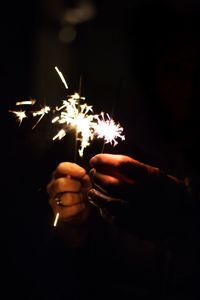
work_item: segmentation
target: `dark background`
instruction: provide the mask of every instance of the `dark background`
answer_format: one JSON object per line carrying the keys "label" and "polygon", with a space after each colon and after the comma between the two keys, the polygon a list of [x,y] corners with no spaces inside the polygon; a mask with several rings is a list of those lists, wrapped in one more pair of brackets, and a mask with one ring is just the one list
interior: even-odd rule
{"label": "dark background", "polygon": [[[86,98],[87,103],[93,105],[95,112],[106,111],[123,126],[127,140],[114,147],[107,145],[104,152],[129,154],[150,164],[154,164],[180,177],[187,175],[198,176],[199,165],[198,156],[199,151],[198,144],[199,135],[198,120],[199,84],[200,80],[199,65],[200,52],[199,29],[200,11],[198,1],[127,1],[57,1],[34,1],[8,1],[1,4],[0,38],[1,42],[0,51],[1,81],[0,104],[1,160],[1,189],[3,244],[11,267],[7,268],[8,278],[18,276],[26,282],[28,291],[27,268],[30,268],[30,256],[34,266],[35,253],[42,251],[43,236],[48,236],[52,223],[52,216],[47,203],[46,186],[51,177],[51,173],[58,163],[65,160],[73,161],[75,144],[73,135],[57,143],[52,141],[53,128],[50,123],[51,117],[46,115],[35,129],[31,129],[33,120],[25,119],[19,127],[8,109],[15,109],[15,102],[34,98],[42,105],[56,106],[66,95],[66,91],[53,67],[58,66],[66,78],[70,93],[78,92],[80,77],[82,78],[82,93]],[[89,158],[102,150],[102,143],[95,141],[86,151],[83,159],[78,162],[87,167]],[[35,276],[33,271],[30,276]]]}

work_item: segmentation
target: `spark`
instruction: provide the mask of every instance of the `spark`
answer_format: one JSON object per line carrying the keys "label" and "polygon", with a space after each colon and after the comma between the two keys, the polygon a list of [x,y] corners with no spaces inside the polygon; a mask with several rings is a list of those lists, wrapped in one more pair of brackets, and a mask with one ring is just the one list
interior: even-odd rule
{"label": "spark", "polygon": [[36,101],[35,99],[31,99],[31,100],[24,101],[16,102],[16,106],[25,105],[34,105]]}
{"label": "spark", "polygon": [[16,117],[18,122],[19,122],[19,125],[21,125],[23,119],[26,118],[27,118],[26,112],[24,111],[14,111],[10,110],[8,111],[14,114],[15,114]]}
{"label": "spark", "polygon": [[54,221],[53,226],[56,227],[57,225],[57,224],[59,217],[59,213],[57,213]]}
{"label": "spark", "polygon": [[34,129],[44,116],[44,115],[49,113],[51,109],[50,108],[49,106],[46,106],[41,109],[32,113],[33,117],[37,116],[41,116],[40,117],[33,127],[31,128]]}
{"label": "spark", "polygon": [[50,107],[48,106],[43,107],[41,110],[40,110],[33,112],[33,116],[43,115],[46,114],[50,111]]}
{"label": "spark", "polygon": [[60,140],[66,135],[66,131],[63,129],[59,130],[59,131],[53,138],[53,140],[59,139]]}
{"label": "spark", "polygon": [[[52,139],[55,140],[60,140],[65,137],[68,131],[72,130],[76,130],[76,141],[78,140],[80,144],[78,151],[79,154],[82,158],[85,148],[89,146],[91,142],[94,138],[99,139],[103,138],[105,143],[109,143],[115,147],[118,143],[117,139],[125,140],[125,136],[123,134],[122,136],[123,130],[119,123],[117,125],[115,122],[108,114],[103,112],[99,115],[93,114],[93,106],[89,105],[84,102],[83,104],[80,102],[85,100],[85,97],[80,96],[76,91],[73,95],[69,95],[66,100],[62,100],[62,105],[53,108],[53,113],[57,115],[51,120],[51,123],[56,124],[60,124],[62,127]],[[44,106],[39,110],[30,112],[33,117],[39,117],[32,129],[34,129],[44,116],[46,114],[52,111],[49,106]],[[15,115],[20,126],[23,119],[27,118],[26,111],[20,111],[8,110]],[[16,106],[25,105],[34,105],[37,100],[31,99],[28,101],[20,101],[16,102]],[[57,67],[54,67],[64,85],[67,90],[68,86],[65,79],[63,75]],[[56,227],[60,216],[60,212],[57,212],[54,221],[53,226]]]}
{"label": "spark", "polygon": [[122,136],[123,129],[118,122],[118,124],[114,123],[116,122],[108,115],[110,114],[104,113],[102,112],[101,114],[95,117],[97,119],[97,123],[95,126],[94,131],[94,135],[98,138],[103,138],[105,142],[105,143],[109,143],[114,146],[116,146],[118,143],[117,139],[120,138],[121,140],[125,140],[125,136],[123,134]]}
{"label": "spark", "polygon": [[80,93],[75,92],[74,94],[69,97],[77,100],[81,99],[84,100],[85,100],[85,97],[82,97],[78,94]]}
{"label": "spark", "polygon": [[[55,117],[52,121],[52,123],[57,123],[65,125],[57,134],[57,135],[53,137],[53,140],[57,139],[62,139],[66,134],[67,130],[71,129],[75,129],[77,133],[77,138],[80,142],[80,148],[78,151],[80,156],[83,156],[83,152],[86,147],[90,145],[90,141],[94,138],[93,131],[94,126],[95,122],[95,115],[92,114],[93,112],[92,106],[87,105],[86,103],[82,104],[79,103],[80,98],[80,94],[76,93],[70,96],[69,100],[63,100],[63,106],[55,108],[58,112],[61,111],[59,116]],[[86,99],[83,96],[82,99]]]}
{"label": "spark", "polygon": [[59,116],[55,116],[57,117],[53,118],[51,122],[54,123],[55,123],[59,120]]}
{"label": "spark", "polygon": [[58,74],[66,89],[68,89],[68,86],[64,77],[62,73],[58,68],[56,65],[55,70],[56,70]]}

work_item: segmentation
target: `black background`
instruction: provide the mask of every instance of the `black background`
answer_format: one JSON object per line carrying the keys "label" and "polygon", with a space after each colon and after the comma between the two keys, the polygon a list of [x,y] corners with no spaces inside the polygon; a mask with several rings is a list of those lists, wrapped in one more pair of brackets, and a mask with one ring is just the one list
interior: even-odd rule
{"label": "black background", "polygon": [[[55,64],[60,68],[67,80],[70,94],[78,90],[80,77],[82,77],[82,93],[86,98],[87,103],[93,105],[95,112],[106,111],[124,127],[126,141],[113,148],[107,144],[105,152],[129,154],[149,163],[155,164],[170,172],[183,177],[186,173],[198,175],[199,166],[198,155],[198,147],[199,131],[198,127],[199,75],[199,21],[200,13],[198,1],[127,1],[93,1],[96,13],[92,19],[75,25],[76,35],[75,39],[69,43],[63,43],[59,38],[59,33],[63,26],[63,12],[68,9],[77,5],[77,1],[9,1],[1,3],[0,37],[1,41],[0,52],[1,81],[0,100],[1,174],[1,191],[2,243],[10,267],[5,267],[8,274],[8,282],[15,282],[15,278],[19,276],[30,292],[28,274],[33,278],[37,272],[33,270],[34,260],[43,249],[43,239],[51,232],[52,218],[45,191],[46,185],[51,177],[51,173],[58,163],[65,160],[73,161],[75,144],[73,135],[59,142],[52,142],[53,128],[50,124],[50,116],[45,116],[35,129],[31,129],[33,120],[25,119],[19,127],[9,110],[15,108],[15,102],[35,98],[39,103],[55,106],[65,97],[66,92],[54,69]],[[159,102],[159,93],[154,93],[158,85],[159,67],[164,65],[166,74],[164,89],[167,85],[167,78],[174,74],[182,79],[174,79],[175,84],[168,85],[173,94],[179,93],[178,85],[186,88],[176,99],[180,100],[184,93],[188,94],[183,100],[190,104],[188,110],[193,110],[188,120],[176,130],[174,126],[181,123],[172,121],[169,115],[164,114]],[[102,150],[102,143],[95,141],[85,152],[84,158],[79,162],[88,168],[88,158]],[[175,59],[165,60],[165,49],[174,43]],[[180,59],[182,48],[187,48],[189,54]],[[181,111],[182,103],[178,101],[171,104]]]}

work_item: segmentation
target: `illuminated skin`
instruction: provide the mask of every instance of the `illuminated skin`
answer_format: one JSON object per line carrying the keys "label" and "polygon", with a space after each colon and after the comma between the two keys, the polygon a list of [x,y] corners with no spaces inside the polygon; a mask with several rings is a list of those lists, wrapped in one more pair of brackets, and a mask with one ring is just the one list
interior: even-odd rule
{"label": "illuminated skin", "polygon": [[[55,171],[53,172],[52,179],[47,187],[47,191],[49,195],[49,203],[52,209],[55,216],[59,213],[59,222],[76,223],[80,223],[84,222],[87,218],[89,213],[89,208],[87,198],[87,194],[91,184],[89,177],[86,172],[83,168],[74,163],[64,162],[59,164]],[[57,205],[55,199],[58,195],[62,204],[61,206]]]}
{"label": "illuminated skin", "polygon": [[[146,185],[145,184],[151,177],[155,177],[159,175],[159,169],[142,163],[128,156],[123,155],[103,154],[98,154],[91,159],[90,162],[92,169],[90,172],[93,183],[102,190],[109,193],[114,193],[115,196],[121,198],[125,197],[125,192],[123,196],[123,191],[132,190],[136,187],[138,183]],[[104,200],[102,203],[106,202],[105,194],[98,191],[98,194],[94,189],[90,191],[89,196],[93,198],[94,202],[96,200]],[[109,201],[112,201],[112,198],[110,197]]]}
{"label": "illuminated skin", "polygon": [[[99,154],[90,159],[90,163],[92,170],[90,171],[93,182],[99,186],[100,186],[106,191],[116,191],[114,192],[120,191],[123,197],[123,191],[129,188],[134,188],[139,184],[144,187],[147,184],[151,183],[151,184],[155,183],[155,189],[157,189],[157,184],[163,173],[158,168],[142,163],[128,156],[123,155],[109,154]],[[181,184],[182,181],[174,177],[169,175],[165,175],[165,182],[168,183]]]}
{"label": "illuminated skin", "polygon": [[[100,210],[102,217],[111,221],[119,223],[124,226],[129,230],[134,230],[139,226],[143,227],[143,224],[148,224],[144,229],[144,234],[147,230],[149,234],[159,234],[159,230],[155,231],[153,220],[160,223],[160,228],[170,227],[173,222],[173,217],[170,217],[176,206],[177,201],[186,191],[186,186],[184,182],[170,175],[164,173],[160,169],[140,162],[128,156],[112,154],[98,154],[89,161],[92,168],[90,172],[90,177],[94,187],[89,191],[88,195],[89,201],[97,206]],[[159,214],[155,213],[159,210]]]}
{"label": "illuminated skin", "polygon": [[[171,214],[176,206],[176,198],[186,192],[186,187],[183,181],[169,175],[163,173],[160,169],[140,162],[128,156],[112,154],[97,154],[90,160],[91,170],[89,176],[83,168],[76,164],[67,162],[61,163],[54,172],[52,179],[47,188],[49,195],[49,203],[53,211],[55,217],[54,222],[58,220],[58,230],[61,237],[71,247],[79,247],[84,243],[90,224],[90,218],[94,211],[91,207],[92,204],[97,207],[101,216],[109,222],[120,224],[128,230],[133,231],[142,228],[144,234],[153,234],[153,238],[159,236],[159,230],[165,228],[166,223],[170,231],[173,218]],[[58,195],[63,206],[60,206],[55,202]],[[159,222],[158,230],[152,227]]]}
{"label": "illuminated skin", "polygon": [[[52,181],[48,184],[47,190],[49,195],[49,202],[53,210],[55,217],[58,212],[60,221],[76,221],[77,217],[85,214],[88,208],[87,200],[88,192],[90,197],[95,201],[99,200],[103,203],[117,199],[108,196],[104,193],[96,193],[91,184],[90,177],[87,175],[85,170],[77,164],[68,162],[60,163],[53,174]],[[90,175],[95,186],[101,187],[101,189],[109,192],[115,190],[116,196],[118,193],[123,197],[123,190],[132,189],[136,186],[138,182],[145,184],[146,181],[150,178],[157,177],[160,172],[158,168],[152,167],[139,162],[127,156],[122,155],[104,154],[98,154],[91,159],[90,162],[92,169]],[[61,195],[59,198],[64,206],[57,206],[55,199],[57,195]]]}

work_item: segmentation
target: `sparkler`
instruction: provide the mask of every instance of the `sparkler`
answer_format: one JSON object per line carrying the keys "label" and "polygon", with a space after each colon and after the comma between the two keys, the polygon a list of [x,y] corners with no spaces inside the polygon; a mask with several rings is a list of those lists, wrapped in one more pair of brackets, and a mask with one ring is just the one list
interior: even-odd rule
{"label": "sparkler", "polygon": [[86,147],[90,145],[90,141],[93,140],[94,134],[93,135],[95,123],[95,115],[92,114],[93,111],[92,106],[90,106],[85,103],[80,105],[79,101],[80,97],[78,93],[73,94],[68,100],[64,100],[61,107],[56,108],[57,111],[61,111],[60,116],[55,117],[51,122],[54,123],[64,124],[64,128],[61,129],[53,138],[53,140],[57,139],[62,139],[66,135],[67,131],[71,129],[75,129],[77,133],[77,138],[80,142],[80,148],[78,151],[80,156],[83,156],[83,152]]}
{"label": "sparkler", "polygon": [[[118,122],[118,124],[106,113],[102,112],[98,115],[93,113],[93,107],[85,102],[81,104],[80,101],[85,101],[85,97],[80,97],[80,90],[78,94],[76,91],[73,95],[68,96],[66,100],[63,100],[61,106],[57,106],[53,109],[53,113],[57,114],[51,121],[52,124],[60,124],[62,127],[52,139],[53,140],[60,140],[65,137],[68,131],[76,130],[76,142],[79,141],[80,142],[80,146],[78,150],[79,154],[82,158],[85,148],[88,147],[93,139],[104,139],[104,145],[109,143],[115,147],[118,143],[118,139],[125,140],[125,136],[123,134],[123,129]],[[38,110],[31,113],[33,117],[40,116],[35,125],[31,128],[34,129],[44,116],[52,110],[49,106],[45,106]],[[26,111],[18,111],[10,110],[16,117],[20,125],[23,119],[27,118]],[[36,100],[32,99],[27,101],[16,102],[16,106],[25,105],[35,105]],[[69,89],[65,79],[63,75],[57,67],[54,67],[58,74],[66,89]],[[57,213],[54,222],[53,226],[56,228],[59,217],[59,213]]]}

